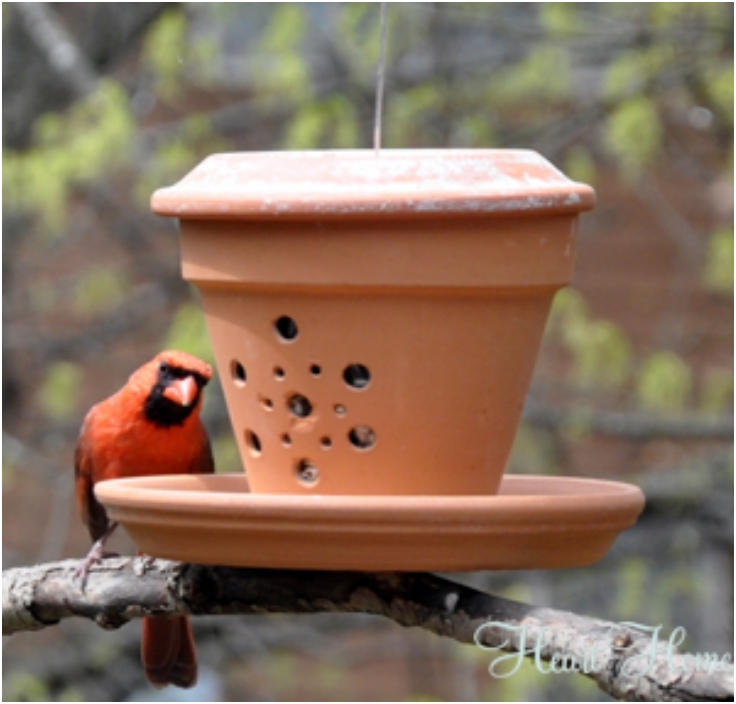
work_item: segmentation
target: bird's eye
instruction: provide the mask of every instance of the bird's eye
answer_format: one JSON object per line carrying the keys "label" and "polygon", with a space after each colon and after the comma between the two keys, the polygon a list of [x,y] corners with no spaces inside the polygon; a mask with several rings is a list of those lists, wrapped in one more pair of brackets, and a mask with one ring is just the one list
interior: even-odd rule
{"label": "bird's eye", "polygon": [[164,361],[161,361],[159,365],[159,371],[160,373],[165,374],[169,372],[170,368],[168,363]]}

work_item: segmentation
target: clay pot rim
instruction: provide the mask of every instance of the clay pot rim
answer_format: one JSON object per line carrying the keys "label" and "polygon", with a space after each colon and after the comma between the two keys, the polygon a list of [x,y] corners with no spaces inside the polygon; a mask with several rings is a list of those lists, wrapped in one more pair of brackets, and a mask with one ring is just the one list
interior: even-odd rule
{"label": "clay pot rim", "polygon": [[341,219],[396,216],[428,217],[451,216],[529,216],[543,213],[572,214],[593,208],[596,194],[590,186],[571,181],[540,155],[530,150],[494,149],[381,150],[379,157],[373,150],[332,150],[223,153],[210,156],[174,186],[157,190],[152,196],[151,208],[157,214],[185,219],[267,219],[314,218]]}
{"label": "clay pot rim", "polygon": [[586,478],[525,475],[507,475],[503,477],[499,494],[486,496],[406,495],[253,494],[248,492],[246,475],[227,474],[223,475],[174,475],[119,479],[97,483],[96,495],[114,514],[116,509],[149,512],[164,520],[167,514],[218,518],[226,522],[249,518],[289,520],[327,519],[351,524],[372,523],[390,520],[394,522],[429,525],[454,520],[476,519],[488,523],[547,525],[547,529],[569,529],[574,524],[587,529],[593,519],[598,529],[604,526],[623,528],[631,525],[644,506],[644,497],[639,487],[621,482]]}

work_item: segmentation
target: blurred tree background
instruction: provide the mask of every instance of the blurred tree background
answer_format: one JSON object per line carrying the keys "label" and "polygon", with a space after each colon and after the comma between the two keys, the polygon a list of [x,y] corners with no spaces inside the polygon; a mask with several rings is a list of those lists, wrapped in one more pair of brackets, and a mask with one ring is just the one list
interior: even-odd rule
{"label": "blurred tree background", "polygon": [[[594,567],[567,571],[460,575],[466,582],[517,598],[617,620],[688,630],[687,648],[696,652],[728,652],[733,644],[733,3],[389,3],[384,147],[534,148],[572,177],[597,187],[598,206],[582,220],[574,285],[557,297],[508,471],[622,478],[642,485],[649,503],[637,527],[622,536],[606,559]],[[75,437],[87,408],[125,383],[130,372],[165,346],[212,358],[196,296],[180,278],[175,224],[149,214],[151,191],[176,181],[212,151],[371,147],[379,38],[379,3],[3,3],[3,554],[5,567],[83,555],[89,546],[74,506],[72,460]],[[195,624],[203,673],[193,700],[443,700],[548,701],[608,699],[576,676],[541,676],[531,665],[510,679],[491,680],[486,652],[370,618],[327,616],[200,619]],[[4,701],[132,701],[187,695],[147,689],[137,660],[138,626],[104,634],[90,623],[68,622],[43,634],[19,634],[4,643]],[[220,391],[214,383],[203,412],[215,444],[219,471],[241,471]],[[118,550],[133,550],[118,537]]]}

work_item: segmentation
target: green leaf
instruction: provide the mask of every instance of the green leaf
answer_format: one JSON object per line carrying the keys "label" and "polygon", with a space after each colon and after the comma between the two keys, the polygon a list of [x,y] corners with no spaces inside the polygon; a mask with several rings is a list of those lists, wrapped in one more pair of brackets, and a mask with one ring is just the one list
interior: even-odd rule
{"label": "green leaf", "polygon": [[729,122],[731,129],[733,128],[734,114],[734,68],[732,63],[729,65],[715,66],[710,66],[705,72],[705,77],[706,81],[705,86],[709,96],[718,110],[718,114],[724,116]]}
{"label": "green leaf", "polygon": [[[370,67],[371,74],[379,59],[380,47],[380,3],[360,2],[350,2],[342,5],[337,25],[340,38],[340,45],[343,52],[349,53],[356,70],[360,67]],[[387,21],[390,25],[393,14],[389,9],[387,16]],[[387,41],[387,52],[390,47]]]}
{"label": "green leaf", "polygon": [[310,149],[355,148],[359,143],[359,127],[357,114],[354,108],[344,96],[334,95],[328,99],[317,103],[309,103],[300,108],[288,128],[285,138],[285,149]]}
{"label": "green leaf", "polygon": [[584,297],[574,289],[568,288],[559,292],[555,298],[547,326],[547,334],[556,334],[573,357],[572,375],[575,381],[582,386],[616,387],[624,383],[628,376],[631,364],[631,345],[628,338],[621,328],[608,320],[591,318]]}
{"label": "green leaf", "polygon": [[552,38],[557,39],[563,39],[580,32],[583,28],[583,24],[580,17],[579,10],[575,3],[565,2],[547,2],[539,4],[539,15],[540,21]]}
{"label": "green leaf", "polygon": [[704,21],[716,26],[723,26],[729,20],[729,13],[727,6],[731,3],[711,2],[654,2],[645,4],[650,10],[650,22],[654,26],[666,29],[681,24],[693,25],[698,22]]}
{"label": "green leaf", "polygon": [[50,701],[51,693],[48,686],[42,677],[28,672],[13,672],[9,674],[8,682],[4,682],[3,691],[3,701],[29,702],[46,702]]}
{"label": "green leaf", "polygon": [[129,288],[127,277],[117,269],[102,267],[95,267],[85,272],[77,283],[74,290],[74,307],[77,312],[83,315],[94,315],[103,312],[116,304]]}
{"label": "green leaf", "polygon": [[424,135],[423,125],[432,121],[432,117],[440,110],[443,102],[443,97],[438,85],[425,83],[392,96],[391,100],[386,102],[386,112],[384,126],[384,143],[390,147],[400,147],[419,146],[418,139]]}
{"label": "green leaf", "polygon": [[85,701],[84,693],[75,686],[68,686],[63,689],[59,695],[59,701],[64,702],[81,702]]}
{"label": "green leaf", "polygon": [[332,693],[333,695],[342,694],[350,683],[350,677],[343,666],[335,662],[327,660],[317,663],[316,667],[312,668],[311,676],[318,690],[323,696],[328,693]]}
{"label": "green leaf", "polygon": [[702,276],[704,287],[711,292],[732,297],[734,292],[734,233],[732,228],[721,228],[712,234],[708,241]]}
{"label": "green leaf", "polygon": [[43,412],[50,418],[56,421],[69,420],[70,416],[76,411],[79,388],[82,384],[83,375],[79,365],[69,362],[56,362],[47,369],[38,396],[38,401]]}
{"label": "green leaf", "polygon": [[262,673],[268,685],[278,692],[283,692],[291,690],[299,681],[301,677],[300,665],[297,661],[297,656],[294,654],[285,650],[272,652],[266,660],[262,669]]}
{"label": "green leaf", "polygon": [[644,47],[623,52],[615,58],[607,69],[604,81],[604,96],[610,99],[621,100],[631,99],[642,95],[648,88],[652,81],[664,72],[668,66],[675,64],[678,60],[675,47],[665,42],[657,42]]}
{"label": "green leaf", "polygon": [[311,80],[306,62],[300,52],[307,25],[304,11],[298,3],[284,3],[277,5],[273,12],[271,20],[259,45],[251,60],[254,71],[256,90],[261,96],[263,109],[269,111],[277,104],[301,105],[313,98]]}
{"label": "green leaf", "polygon": [[318,149],[324,129],[324,115],[317,104],[306,104],[298,110],[289,124],[286,134],[284,144],[284,149]]}
{"label": "green leaf", "polygon": [[589,315],[588,305],[583,295],[571,286],[558,291],[554,298],[547,324],[547,334],[558,334],[563,335],[567,327],[584,324]]}
{"label": "green leaf", "polygon": [[238,473],[243,471],[243,465],[235,439],[231,433],[227,433],[218,436],[212,439],[212,449],[217,473]]}
{"label": "green leaf", "polygon": [[205,318],[200,306],[193,303],[186,303],[179,308],[167,332],[164,342],[164,348],[184,351],[196,356],[214,366],[214,356],[206,326]]}
{"label": "green leaf", "polygon": [[293,51],[299,44],[305,35],[306,27],[306,17],[304,11],[299,3],[284,3],[278,5],[274,11],[268,28],[261,41],[262,48],[266,51],[276,54]]}
{"label": "green leaf", "polygon": [[625,176],[632,179],[638,176],[643,167],[653,162],[659,154],[662,141],[662,126],[655,103],[643,94],[624,101],[613,111],[605,125],[605,143],[612,154],[618,158]]}
{"label": "green leaf", "polygon": [[649,16],[650,22],[655,26],[665,27],[670,26],[681,19],[688,14],[688,6],[695,3],[677,2],[657,2],[651,4]]}
{"label": "green leaf", "polygon": [[453,131],[452,143],[454,147],[481,148],[491,148],[499,143],[499,139],[495,133],[492,122],[486,116],[469,114],[461,117]]}
{"label": "green leaf", "polygon": [[584,386],[618,386],[624,382],[628,374],[631,353],[630,344],[625,334],[618,326],[607,320],[593,320],[581,329],[572,346],[576,359],[576,369],[575,374],[578,382]]}
{"label": "green leaf", "polygon": [[624,560],[618,570],[616,588],[611,591],[616,596],[612,609],[612,613],[617,615],[621,618],[629,619],[636,618],[642,611],[643,605],[647,592],[647,587],[651,579],[648,567],[642,558],[630,557]]}
{"label": "green leaf", "polygon": [[734,375],[733,370],[725,369],[716,369],[708,372],[703,381],[700,396],[700,408],[703,412],[715,414],[723,412],[729,409],[733,405],[734,387]]}
{"label": "green leaf", "polygon": [[7,203],[17,209],[38,213],[42,223],[49,232],[60,228],[66,216],[68,200],[74,188],[85,185],[127,163],[132,152],[130,145],[134,135],[134,126],[127,95],[121,85],[109,79],[99,81],[98,90],[76,103],[65,113],[48,114],[39,120],[35,127],[32,147],[25,152],[3,151],[3,196]]}
{"label": "green leaf", "polygon": [[[523,659],[518,669],[513,675],[493,680],[493,696],[488,698],[492,701],[514,702],[533,701],[539,691],[543,691],[549,680],[549,675],[542,672],[535,664],[533,660],[527,657]],[[513,657],[504,661],[495,667],[497,672],[511,672],[516,665],[517,660]],[[505,656],[488,652],[489,664],[498,657]],[[554,675],[558,678],[564,675]]]}
{"label": "green leaf", "polygon": [[563,436],[565,440],[573,442],[584,439],[590,435],[592,427],[592,409],[584,405],[574,405],[570,410],[562,428]]}
{"label": "green leaf", "polygon": [[497,106],[536,105],[563,101],[568,97],[570,88],[570,56],[568,50],[562,45],[556,44],[544,44],[532,50],[522,61],[499,71],[496,76],[491,76],[491,84],[493,88],[494,100]]}
{"label": "green leaf", "polygon": [[681,412],[686,406],[691,394],[693,383],[691,370],[685,361],[672,351],[658,351],[649,355],[640,368],[637,381],[637,396],[643,407],[656,412],[669,413]]}
{"label": "green leaf", "polygon": [[548,431],[535,428],[523,422],[517,432],[509,460],[509,469],[514,473],[539,475],[554,474],[556,469],[556,447],[554,438]]}
{"label": "green leaf", "polygon": [[174,101],[181,92],[183,70],[188,49],[187,33],[188,23],[186,15],[179,9],[171,9],[164,12],[147,33],[142,52],[143,58],[152,72],[157,85],[159,95],[169,101]]}
{"label": "green leaf", "polygon": [[568,177],[575,181],[587,184],[594,185],[597,177],[597,170],[594,158],[591,154],[590,150],[580,145],[576,145],[567,152],[565,160],[565,172]]}

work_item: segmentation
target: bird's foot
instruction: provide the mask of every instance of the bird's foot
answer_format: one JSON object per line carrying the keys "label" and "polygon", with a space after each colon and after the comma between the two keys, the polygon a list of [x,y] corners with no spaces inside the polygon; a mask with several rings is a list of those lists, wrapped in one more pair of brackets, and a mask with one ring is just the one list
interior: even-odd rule
{"label": "bird's foot", "polygon": [[74,572],[74,578],[79,584],[81,591],[84,592],[89,572],[92,566],[106,557],[117,556],[117,553],[105,552],[105,546],[107,541],[117,526],[117,523],[112,522],[102,537],[95,542],[82,563]]}
{"label": "bird's foot", "polygon": [[134,565],[134,571],[137,576],[143,576],[148,570],[152,568],[155,562],[156,558],[152,556],[143,554],[139,552],[139,558]]}
{"label": "bird's foot", "polygon": [[93,547],[88,554],[81,565],[74,570],[74,578],[78,583],[82,592],[84,592],[88,576],[92,566],[106,558],[119,557],[119,553],[101,550],[97,550]]}
{"label": "bird's foot", "polygon": [[104,554],[102,548],[96,543],[89,552],[81,565],[76,568],[74,572],[74,579],[79,585],[82,592],[84,593],[89,572],[92,566],[103,558]]}

